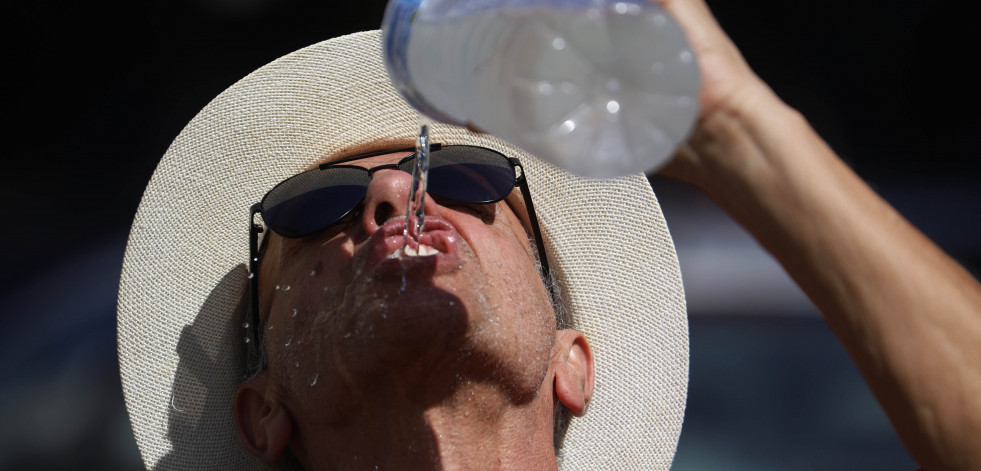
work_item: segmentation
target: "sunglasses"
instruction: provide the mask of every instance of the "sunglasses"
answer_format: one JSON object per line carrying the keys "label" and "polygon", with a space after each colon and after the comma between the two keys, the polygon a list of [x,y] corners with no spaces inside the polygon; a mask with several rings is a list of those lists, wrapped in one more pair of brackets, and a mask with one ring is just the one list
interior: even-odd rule
{"label": "sunglasses", "polygon": [[[363,154],[324,164],[289,178],[273,187],[262,199],[250,208],[250,245],[249,272],[251,295],[251,312],[246,323],[248,356],[247,374],[257,372],[262,366],[259,323],[258,284],[259,261],[262,256],[257,237],[265,228],[255,222],[255,214],[261,214],[266,227],[276,234],[286,238],[298,238],[313,235],[330,228],[361,208],[374,172],[385,169],[397,169],[411,174],[418,154],[410,154],[396,163],[367,168],[346,163],[369,157],[393,153],[416,151],[414,147]],[[472,204],[493,204],[506,198],[515,187],[519,188],[524,199],[544,276],[548,279],[549,269],[540,230],[523,168],[518,159],[506,156],[492,149],[477,146],[432,144],[430,148],[430,165],[427,188],[427,194],[452,202]]]}

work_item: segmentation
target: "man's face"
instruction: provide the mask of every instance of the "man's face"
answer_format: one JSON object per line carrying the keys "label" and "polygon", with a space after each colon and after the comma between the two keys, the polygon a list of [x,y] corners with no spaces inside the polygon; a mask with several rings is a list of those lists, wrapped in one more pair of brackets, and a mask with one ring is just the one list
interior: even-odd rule
{"label": "man's face", "polygon": [[[400,385],[406,395],[417,395],[420,401],[437,401],[458,381],[490,382],[504,388],[517,403],[535,396],[547,371],[555,332],[554,313],[536,267],[533,249],[521,220],[528,220],[516,191],[505,201],[485,205],[435,201],[427,195],[425,223],[420,239],[423,253],[438,252],[420,257],[396,256],[402,244],[406,201],[411,187],[411,176],[403,171],[384,169],[373,174],[362,211],[321,232],[305,238],[287,239],[271,235],[261,266],[259,295],[270,378],[284,388],[289,406],[314,420],[344,421],[357,403],[381,385]],[[398,161],[407,153],[396,153],[362,159],[351,163],[369,168]]]}

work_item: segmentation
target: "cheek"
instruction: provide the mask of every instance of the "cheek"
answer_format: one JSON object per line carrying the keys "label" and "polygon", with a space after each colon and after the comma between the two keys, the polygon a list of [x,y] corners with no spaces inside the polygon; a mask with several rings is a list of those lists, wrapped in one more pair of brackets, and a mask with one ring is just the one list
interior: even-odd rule
{"label": "cheek", "polygon": [[520,221],[506,205],[498,204],[491,238],[487,243],[488,247],[484,247],[484,253],[489,253],[505,279],[519,276],[523,278],[540,279],[537,271],[533,244]]}
{"label": "cheek", "polygon": [[272,294],[274,298],[273,304],[274,308],[292,310],[293,308],[310,309],[320,306],[334,294],[344,288],[351,276],[352,245],[350,239],[338,237],[332,240],[322,241],[315,239],[290,241],[291,245],[284,245],[279,263],[280,267],[277,279],[271,280],[275,285]]}
{"label": "cheek", "polygon": [[314,351],[314,336],[326,336],[325,326],[318,325],[318,320],[327,317],[323,313],[336,309],[345,288],[345,274],[350,272],[350,242],[338,240],[326,243],[315,241],[298,241],[292,246],[284,247],[279,267],[268,281],[267,288],[261,294],[270,298],[264,332],[269,364],[282,372],[294,382],[304,383],[311,379],[305,376],[311,376],[318,353]]}
{"label": "cheek", "polygon": [[[345,317],[337,314],[342,308],[339,303],[327,298],[320,283],[309,283],[306,289],[294,287],[282,293],[275,315],[267,327],[265,343],[268,355],[269,369],[280,378],[282,384],[292,391],[291,396],[300,401],[305,401],[321,393],[323,388],[338,381],[336,368],[330,368],[325,366],[341,364],[336,349],[345,339],[346,327],[338,323]],[[313,410],[306,406],[303,410]]]}
{"label": "cheek", "polygon": [[500,301],[507,310],[524,313],[524,321],[533,323],[537,327],[540,319],[545,321],[546,325],[554,325],[554,316],[544,283],[541,278],[536,261],[533,244],[517,217],[509,209],[499,209],[496,219],[500,224],[495,224],[495,230],[487,241],[489,247],[484,247],[485,252],[493,255],[486,259],[485,266],[487,277],[495,287],[494,291],[503,295]]}

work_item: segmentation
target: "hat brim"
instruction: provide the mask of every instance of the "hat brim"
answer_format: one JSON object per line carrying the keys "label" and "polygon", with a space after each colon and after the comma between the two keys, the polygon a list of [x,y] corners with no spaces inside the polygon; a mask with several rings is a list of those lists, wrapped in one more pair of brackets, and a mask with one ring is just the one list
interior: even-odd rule
{"label": "hat brim", "polygon": [[[233,396],[242,379],[243,339],[241,311],[246,295],[248,244],[248,209],[274,184],[329,156],[369,144],[376,146],[411,142],[420,118],[391,88],[382,59],[380,33],[372,31],[332,39],[289,54],[257,70],[218,96],[191,121],[166,152],[149,183],[133,223],[122,270],[118,303],[118,349],[124,394],[136,440],[148,469],[269,469],[246,451],[238,438],[232,411]],[[525,169],[549,256],[575,327],[587,335],[595,357],[596,390],[587,415],[571,422],[558,460],[562,470],[629,469],[668,470],[676,448],[684,413],[688,373],[688,335],[684,294],[674,246],[650,185],[642,175],[609,180],[593,180],[569,175],[496,138],[437,123],[430,132],[434,143],[483,145],[520,158]]]}

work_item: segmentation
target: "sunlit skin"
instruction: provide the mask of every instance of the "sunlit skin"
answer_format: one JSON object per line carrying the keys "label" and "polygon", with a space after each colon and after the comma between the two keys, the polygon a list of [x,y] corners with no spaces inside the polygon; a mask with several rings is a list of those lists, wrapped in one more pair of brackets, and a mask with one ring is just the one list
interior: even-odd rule
{"label": "sunlit skin", "polygon": [[[268,364],[266,372],[242,385],[235,406],[244,443],[254,454],[275,461],[287,447],[310,469],[471,469],[547,469],[556,467],[552,441],[552,415],[557,399],[578,414],[583,413],[592,389],[592,369],[587,342],[578,331],[556,331],[554,312],[535,264],[534,250],[521,219],[528,220],[517,192],[495,205],[471,205],[425,199],[426,220],[420,241],[440,252],[426,257],[395,256],[402,244],[405,205],[411,182],[409,173],[386,169],[374,173],[362,210],[322,233],[295,240],[271,235],[259,272],[259,294]],[[355,161],[367,168],[399,161],[406,153],[394,153]]]}

